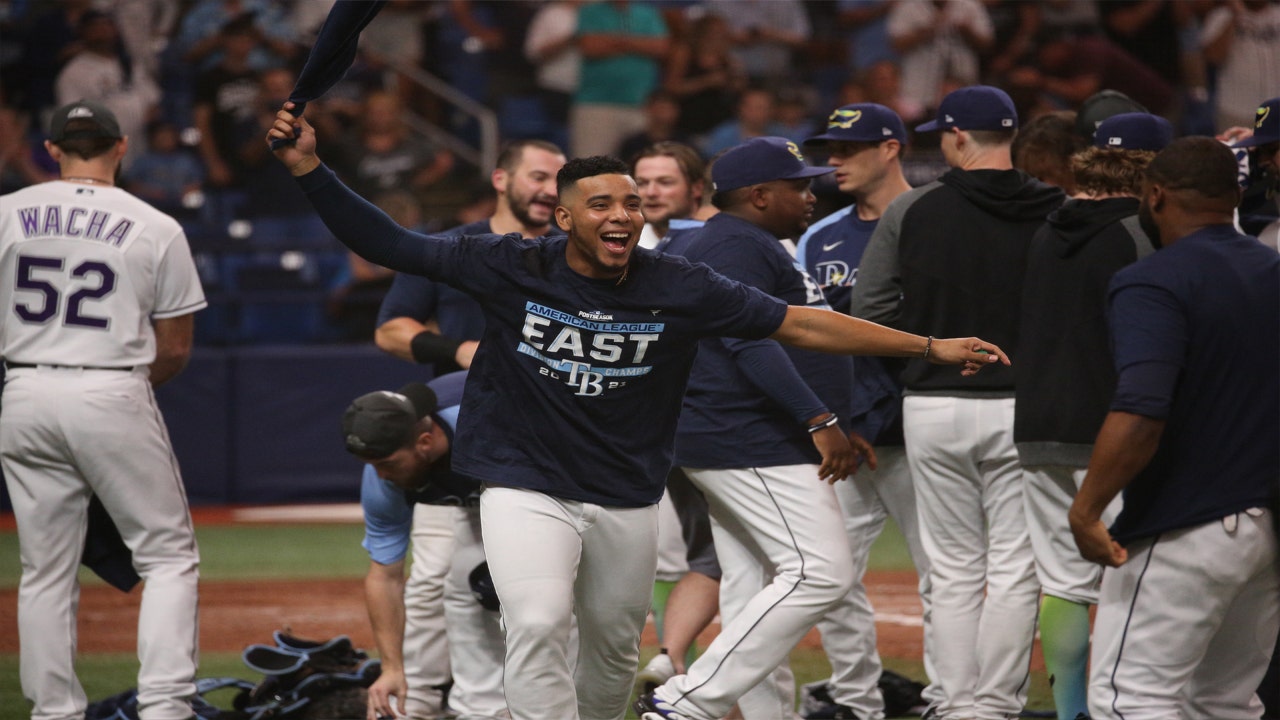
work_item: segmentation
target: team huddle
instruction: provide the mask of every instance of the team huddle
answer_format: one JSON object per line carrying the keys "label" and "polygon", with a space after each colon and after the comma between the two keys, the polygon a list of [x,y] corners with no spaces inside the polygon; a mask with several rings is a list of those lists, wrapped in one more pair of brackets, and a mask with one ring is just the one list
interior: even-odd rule
{"label": "team huddle", "polygon": [[[505,148],[492,175],[499,207],[491,219],[431,236],[406,229],[343,184],[320,159],[312,126],[286,102],[266,137],[331,232],[357,255],[399,273],[382,309],[376,343],[386,352],[435,367],[434,380],[357,397],[340,420],[346,449],[367,463],[360,485],[370,565],[364,588],[383,673],[368,691],[368,717],[621,720],[630,706],[642,720],[787,720],[797,717],[788,653],[816,625],[834,670],[815,718],[885,718],[873,614],[863,582],[871,544],[891,516],[906,535],[924,606],[925,716],[949,720],[1017,718],[1025,706],[1033,641],[1039,632],[1059,718],[1259,718],[1259,688],[1280,631],[1280,553],[1274,516],[1280,491],[1280,254],[1235,229],[1240,194],[1234,153],[1214,138],[1175,138],[1167,120],[1139,111],[1100,118],[1090,147],[1072,156],[1072,195],[1013,168],[1010,149],[1020,125],[1008,94],[986,85],[952,91],[918,132],[938,132],[948,172],[913,190],[901,172],[908,132],[890,108],[868,102],[841,107],[805,146],[830,159],[812,166],[793,140],[757,137],[722,152],[706,171],[696,151],[662,142],[628,164],[606,155],[568,159],[550,142],[518,141]],[[106,505],[145,583],[139,630],[138,714],[144,720],[188,719],[196,666],[196,546],[181,481],[151,389],[180,373],[192,346],[192,315],[206,304],[178,224],[112,185],[128,142],[108,110],[84,101],[56,110],[48,144],[62,177],[0,200],[0,306],[15,309],[0,326],[5,371],[0,457],[17,518],[24,572],[18,601],[23,690],[39,718],[83,717],[86,697],[75,679],[75,585],[91,495]],[[640,672],[640,637],[651,609],[659,546],[658,504],[668,486],[690,561],[668,602],[661,654]],[[1280,126],[1280,98],[1265,102],[1243,146],[1274,165]],[[813,225],[813,179],[828,174],[853,204]],[[721,631],[695,659],[686,650],[717,612]]]}

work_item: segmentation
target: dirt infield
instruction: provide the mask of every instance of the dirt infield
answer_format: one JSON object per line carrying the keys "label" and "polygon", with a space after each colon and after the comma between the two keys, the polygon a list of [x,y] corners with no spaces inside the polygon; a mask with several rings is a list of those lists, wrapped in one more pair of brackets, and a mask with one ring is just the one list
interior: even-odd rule
{"label": "dirt infield", "polygon": [[[287,627],[297,636],[320,639],[339,634],[349,635],[357,646],[371,650],[375,648],[364,607],[363,586],[361,579],[296,581],[204,582],[200,588],[200,643],[202,651],[242,651],[248,644],[271,641],[271,631]],[[921,656],[922,636],[920,620],[921,609],[914,571],[869,573],[868,582],[871,602],[876,609],[879,649],[885,657],[916,658]],[[127,595],[108,587],[95,585],[82,589],[79,618],[79,649],[81,653],[132,652],[136,646],[137,612],[142,590],[136,589]],[[0,590],[0,653],[17,653],[16,590]],[[803,644],[818,645],[818,633],[810,632]],[[656,643],[651,624],[646,630],[644,643]],[[707,643],[717,629],[714,625],[701,639]]]}

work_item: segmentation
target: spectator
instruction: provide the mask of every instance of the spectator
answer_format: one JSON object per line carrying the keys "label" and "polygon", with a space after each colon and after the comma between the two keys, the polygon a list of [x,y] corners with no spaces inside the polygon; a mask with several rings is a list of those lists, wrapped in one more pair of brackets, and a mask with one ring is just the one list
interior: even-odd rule
{"label": "spectator", "polygon": [[55,179],[56,175],[37,163],[37,156],[49,157],[42,147],[38,150],[31,128],[31,116],[16,107],[4,103],[6,93],[0,88],[0,193],[8,193],[30,185]]}
{"label": "spectator", "polygon": [[782,128],[774,122],[775,100],[772,92],[763,88],[755,87],[745,91],[739,99],[735,118],[722,123],[710,132],[701,147],[704,156],[711,157],[750,138],[777,135],[781,134]]}
{"label": "spectator", "polygon": [[[1182,77],[1178,43],[1180,14],[1190,10],[1191,3],[1162,0],[1109,0],[1097,3],[1101,16],[1102,25],[1107,37],[1150,70],[1164,79],[1166,85],[1177,87]],[[1151,111],[1159,113],[1153,106]]]}
{"label": "spectator", "polygon": [[250,57],[259,44],[259,35],[253,27],[253,17],[245,13],[227,22],[219,32],[220,59],[214,66],[199,76],[196,87],[195,126],[200,131],[199,152],[207,171],[213,219],[216,225],[223,225],[237,215],[244,200],[245,170],[239,151],[242,145],[257,134],[256,122],[259,72],[250,66]]}
{"label": "spectator", "polygon": [[582,58],[575,41],[578,19],[578,10],[584,0],[554,0],[541,7],[530,24],[525,41],[525,56],[537,66],[536,79],[542,99],[543,107],[559,133],[567,132],[572,97],[579,88]]}
{"label": "spectator", "polygon": [[1205,60],[1216,69],[1216,84],[1214,121],[1217,130],[1222,131],[1235,126],[1248,126],[1253,120],[1247,109],[1259,98],[1267,96],[1280,87],[1280,4],[1267,0],[1232,0],[1212,10],[1205,19],[1201,39]]}
{"label": "spectator", "polygon": [[453,154],[413,134],[402,119],[403,107],[397,95],[383,91],[369,93],[365,100],[356,137],[349,138],[341,144],[334,162],[335,168],[346,177],[356,191],[366,198],[376,196],[386,191],[399,188],[422,190],[440,181],[454,166]]}
{"label": "spectator", "polygon": [[693,22],[688,36],[675,42],[667,59],[664,88],[679,99],[679,128],[686,136],[701,136],[730,117],[734,103],[746,84],[746,74],[738,58],[730,52],[731,43],[728,24],[720,15],[707,13]]}
{"label": "spectator", "polygon": [[1070,107],[1076,107],[1103,88],[1119,91],[1141,104],[1154,114],[1165,115],[1176,108],[1174,87],[1156,73],[1116,44],[1100,36],[1076,37],[1064,35],[1043,39],[1037,55],[1039,69],[1021,68],[1011,77],[1011,82],[1037,87]]}
{"label": "spectator", "polygon": [[888,29],[893,49],[902,56],[902,86],[905,95],[927,107],[936,107],[945,79],[954,79],[965,85],[974,84],[979,78],[978,54],[989,48],[993,40],[993,27],[985,7],[976,0],[904,0],[894,6],[888,17]]}
{"label": "spectator", "polygon": [[[59,0],[51,3],[30,4],[25,26],[20,24],[4,29],[14,35],[5,37],[5,43],[21,40],[21,74],[12,77],[17,83],[8,86],[5,92],[7,100],[25,109],[35,117],[56,103],[55,83],[61,69],[85,47],[77,34],[81,16],[94,10],[92,0]],[[4,80],[11,80],[7,74]]]}
{"label": "spectator", "polygon": [[147,126],[147,140],[148,150],[137,159],[125,175],[125,186],[128,191],[146,201],[158,209],[181,220],[184,215],[190,217],[193,210],[202,204],[201,188],[204,178],[204,170],[197,158],[180,146],[178,128],[171,121],[157,120]]}
{"label": "spectator", "polygon": [[111,15],[96,11],[88,11],[80,16],[77,27],[82,48],[63,68],[56,79],[56,92],[59,104],[66,104],[80,100],[89,100],[101,103],[115,114],[126,137],[131,138],[122,167],[127,168],[135,158],[145,150],[145,127],[160,97],[159,89],[145,73],[127,61],[122,53],[117,26]]}
{"label": "spectator", "polygon": [[[374,337],[379,309],[396,273],[391,270],[368,261],[348,250],[346,271],[336,278],[327,303],[327,312],[331,320],[338,328],[341,339],[348,342],[370,342]],[[422,204],[412,193],[402,190],[392,190],[376,198],[374,204],[401,226],[418,231],[424,229]]]}
{"label": "spectator", "polygon": [[911,123],[922,118],[925,112],[925,106],[902,93],[901,72],[897,62],[890,60],[880,60],[867,67],[859,74],[857,83],[861,92],[861,102],[873,102],[890,108],[903,119],[904,123]]}
{"label": "spectator", "polygon": [[197,0],[183,18],[178,35],[173,44],[182,62],[200,71],[212,68],[222,60],[228,38],[222,31],[230,21],[243,18],[259,36],[260,42],[252,51],[246,61],[249,68],[259,71],[283,64],[298,55],[299,46],[295,44],[291,26],[278,3],[267,0]]}
{"label": "spectator", "polygon": [[[1251,187],[1246,190],[1246,202],[1242,202],[1239,212],[1239,219],[1242,227],[1255,232],[1262,243],[1274,249],[1280,248],[1280,220],[1276,216],[1280,206],[1280,96],[1266,101],[1256,110],[1256,119],[1247,135],[1234,141],[1234,148],[1248,148],[1248,162],[1251,169],[1250,182],[1261,186],[1260,190]],[[1252,203],[1247,202],[1250,196],[1256,196]]]}
{"label": "spectator", "polygon": [[660,61],[667,53],[669,44],[666,26],[657,10],[648,3],[611,0],[587,4],[578,11],[578,45],[583,58],[580,83],[571,112],[571,152],[575,156],[601,155],[616,151],[623,138],[643,129],[645,119],[641,105],[660,82]]}
{"label": "spectator", "polygon": [[884,61],[896,62],[899,58],[891,45],[888,30],[888,15],[894,3],[883,0],[838,0],[838,22],[848,36],[847,63],[852,75],[859,75],[875,64]]}
{"label": "spectator", "polygon": [[660,89],[651,93],[645,104],[646,125],[642,131],[624,138],[616,152],[617,157],[630,161],[638,153],[645,148],[656,143],[668,141],[687,143],[687,135],[679,130],[679,121],[682,115],[677,99],[668,91]]}
{"label": "spectator", "polygon": [[815,130],[816,122],[810,110],[812,104],[810,100],[811,89],[807,87],[796,87],[779,91],[775,118],[776,134],[799,144],[810,138]]}
{"label": "spectator", "polygon": [[804,5],[798,0],[714,0],[706,5],[709,12],[722,16],[727,23],[736,56],[751,82],[777,90],[796,79],[794,52],[804,46],[812,36],[812,28]]}
{"label": "spectator", "polygon": [[416,86],[408,77],[399,71],[399,67],[420,68],[424,58],[424,39],[423,26],[430,9],[428,5],[410,0],[391,0],[360,34],[360,51],[380,68],[390,68],[396,75],[395,91],[407,106],[417,97]]}

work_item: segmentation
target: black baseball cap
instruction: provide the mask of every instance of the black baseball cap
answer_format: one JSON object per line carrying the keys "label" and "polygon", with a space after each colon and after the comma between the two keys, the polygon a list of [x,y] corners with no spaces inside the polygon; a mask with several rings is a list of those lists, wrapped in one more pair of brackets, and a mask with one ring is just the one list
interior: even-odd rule
{"label": "black baseball cap", "polygon": [[809,178],[834,172],[835,168],[809,166],[796,143],[783,137],[767,136],[753,138],[727,150],[714,161],[711,171],[713,191],[718,193],[777,180]]}
{"label": "black baseball cap", "polygon": [[906,144],[907,136],[903,122],[896,112],[886,106],[875,103],[857,103],[843,106],[832,112],[828,119],[825,132],[805,140],[805,146],[821,146],[831,142],[867,142],[878,143],[884,140],[893,139]]}
{"label": "black baseball cap", "polygon": [[[108,138],[119,139],[123,137],[118,121],[113,113],[104,106],[94,101],[82,100],[59,107],[54,111],[50,125],[50,142],[56,144],[68,139],[79,138]],[[84,126],[68,132],[66,127],[69,122],[75,120],[90,121],[80,124]]]}
{"label": "black baseball cap", "polygon": [[1170,122],[1162,117],[1147,113],[1136,112],[1119,114],[1108,118],[1100,123],[1095,134],[1093,143],[1094,147],[1139,151],[1161,152],[1173,139],[1174,129]]}
{"label": "black baseball cap", "polygon": [[1280,97],[1267,100],[1257,109],[1255,118],[1253,135],[1234,143],[1232,147],[1254,147],[1271,143],[1280,142]]}
{"label": "black baseball cap", "polygon": [[404,446],[411,438],[416,422],[437,410],[438,400],[433,390],[421,383],[410,383],[395,391],[376,391],[358,397],[347,408],[343,417],[342,426],[346,449],[353,454],[365,458],[385,458]]}
{"label": "black baseball cap", "polygon": [[1018,117],[1012,100],[1006,92],[993,86],[977,85],[958,89],[945,96],[939,106],[937,116],[934,120],[916,126],[916,131],[925,132],[957,128],[963,130],[1010,130],[1018,128]]}
{"label": "black baseball cap", "polygon": [[1149,113],[1148,109],[1128,96],[1116,90],[1106,89],[1098,92],[1086,99],[1076,114],[1076,131],[1084,137],[1093,140],[1098,126],[1109,117],[1126,113]]}

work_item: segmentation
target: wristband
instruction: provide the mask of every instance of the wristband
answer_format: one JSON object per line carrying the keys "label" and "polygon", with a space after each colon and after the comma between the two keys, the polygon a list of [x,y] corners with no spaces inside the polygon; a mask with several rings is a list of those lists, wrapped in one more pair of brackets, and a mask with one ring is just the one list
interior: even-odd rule
{"label": "wristband", "polygon": [[837,415],[833,413],[830,413],[828,418],[815,424],[807,426],[808,433],[813,434],[824,429],[834,426],[838,423],[839,419]]}
{"label": "wristband", "polygon": [[935,338],[931,335],[927,337],[926,346],[923,353],[923,358],[928,359],[930,355],[931,351],[932,343]]}
{"label": "wristband", "polygon": [[461,341],[450,338],[425,330],[412,337],[410,345],[411,354],[416,362],[423,364],[445,361],[451,362],[455,360],[457,349],[461,346]]}

